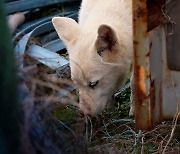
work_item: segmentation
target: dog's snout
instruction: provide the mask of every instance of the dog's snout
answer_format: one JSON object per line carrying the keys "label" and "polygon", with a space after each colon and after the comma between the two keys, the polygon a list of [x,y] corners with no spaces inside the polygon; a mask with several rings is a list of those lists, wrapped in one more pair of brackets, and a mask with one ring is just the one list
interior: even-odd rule
{"label": "dog's snout", "polygon": [[90,116],[95,116],[95,113],[94,113],[92,105],[88,103],[85,99],[80,99],[80,103],[79,101],[80,105],[80,108],[83,113]]}

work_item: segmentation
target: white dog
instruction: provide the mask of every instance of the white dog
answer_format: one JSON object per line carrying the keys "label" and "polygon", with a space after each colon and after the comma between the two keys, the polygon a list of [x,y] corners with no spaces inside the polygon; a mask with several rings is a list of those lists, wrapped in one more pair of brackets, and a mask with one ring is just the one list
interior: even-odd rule
{"label": "white dog", "polygon": [[59,36],[65,44],[69,53],[71,72],[72,79],[78,87],[80,96],[80,107],[82,111],[86,114],[92,115],[96,115],[102,111],[111,101],[113,95],[115,91],[123,85],[127,76],[132,58],[133,45],[132,32],[132,0],[83,0],[81,6],[78,23],[72,19],[64,17],[56,17],[51,20]]}

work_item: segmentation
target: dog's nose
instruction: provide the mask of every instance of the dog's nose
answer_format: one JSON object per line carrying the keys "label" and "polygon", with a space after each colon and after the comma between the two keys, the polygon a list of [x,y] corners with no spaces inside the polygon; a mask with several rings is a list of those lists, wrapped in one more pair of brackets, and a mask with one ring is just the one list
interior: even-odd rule
{"label": "dog's nose", "polygon": [[80,110],[86,115],[88,115],[92,117],[96,116],[95,107],[94,108],[93,104],[88,103],[86,100],[82,99],[80,99],[80,105],[79,103],[80,107]]}

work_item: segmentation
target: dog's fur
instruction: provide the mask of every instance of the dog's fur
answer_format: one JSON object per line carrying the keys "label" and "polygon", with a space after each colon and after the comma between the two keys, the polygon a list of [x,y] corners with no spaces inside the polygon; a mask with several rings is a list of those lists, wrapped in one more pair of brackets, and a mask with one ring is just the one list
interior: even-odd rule
{"label": "dog's fur", "polygon": [[129,68],[132,57],[132,4],[131,0],[83,0],[81,6],[79,17],[79,22],[77,23],[72,19],[64,17],[55,17],[52,21],[55,28],[60,38],[62,39],[66,46],[69,54],[71,71],[71,75],[74,82],[79,88],[80,100],[80,108],[85,114],[96,115],[102,111],[109,103],[115,91],[124,84],[126,78],[129,71]]}

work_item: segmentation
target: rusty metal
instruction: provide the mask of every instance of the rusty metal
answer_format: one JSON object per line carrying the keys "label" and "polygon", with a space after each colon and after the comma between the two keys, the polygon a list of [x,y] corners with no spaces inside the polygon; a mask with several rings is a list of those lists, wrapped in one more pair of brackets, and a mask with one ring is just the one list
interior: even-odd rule
{"label": "rusty metal", "polygon": [[133,10],[134,18],[133,17],[134,23],[134,91],[135,112],[136,128],[139,129],[150,129],[152,125],[151,123],[150,114],[150,100],[148,96],[149,89],[150,85],[149,80],[146,78],[150,75],[149,68],[149,60],[147,56],[145,56],[149,54],[149,51],[147,47],[148,40],[147,39],[147,9],[146,0],[134,0],[133,6]]}
{"label": "rusty metal", "polygon": [[[180,35],[178,28],[180,24],[179,20],[180,16],[177,12],[179,11],[180,5],[180,1],[176,1],[176,4],[172,12],[166,10],[166,6],[167,2],[164,0],[155,1],[157,0],[133,0],[134,42],[134,81],[135,79],[134,88],[135,116],[136,124],[136,129],[147,130],[153,128],[157,124],[164,120],[173,119],[177,114],[180,110],[180,75],[179,68],[180,64],[179,47],[179,43],[178,43]],[[164,29],[169,28],[169,25],[164,25],[163,17],[169,20],[167,23],[170,23],[171,35]],[[173,22],[170,20],[175,19],[178,24],[176,27],[171,27]],[[171,6],[170,1],[168,1]],[[176,34],[171,33],[173,32]]]}
{"label": "rusty metal", "polygon": [[149,31],[153,29],[161,24],[163,19],[161,8],[165,2],[165,0],[147,0],[147,24],[148,22],[147,27],[148,31]]}
{"label": "rusty metal", "polygon": [[[135,114],[136,126],[137,129],[147,130],[153,128],[153,127],[156,123],[160,122],[160,118],[154,120],[154,115],[156,114],[155,107],[156,97],[157,93],[156,88],[156,83],[152,76],[150,63],[151,49],[153,45],[150,36],[149,32],[153,29],[160,25],[161,8],[162,4],[163,6],[164,0],[157,1],[153,0],[134,0],[133,3],[133,11],[134,19],[133,17],[134,25],[134,78],[135,82],[134,89]],[[161,92],[161,88],[158,92],[159,98],[158,97],[159,103],[160,101],[162,96],[163,95],[159,94]],[[161,107],[158,109],[161,110]],[[160,104],[158,105],[161,106]]]}

